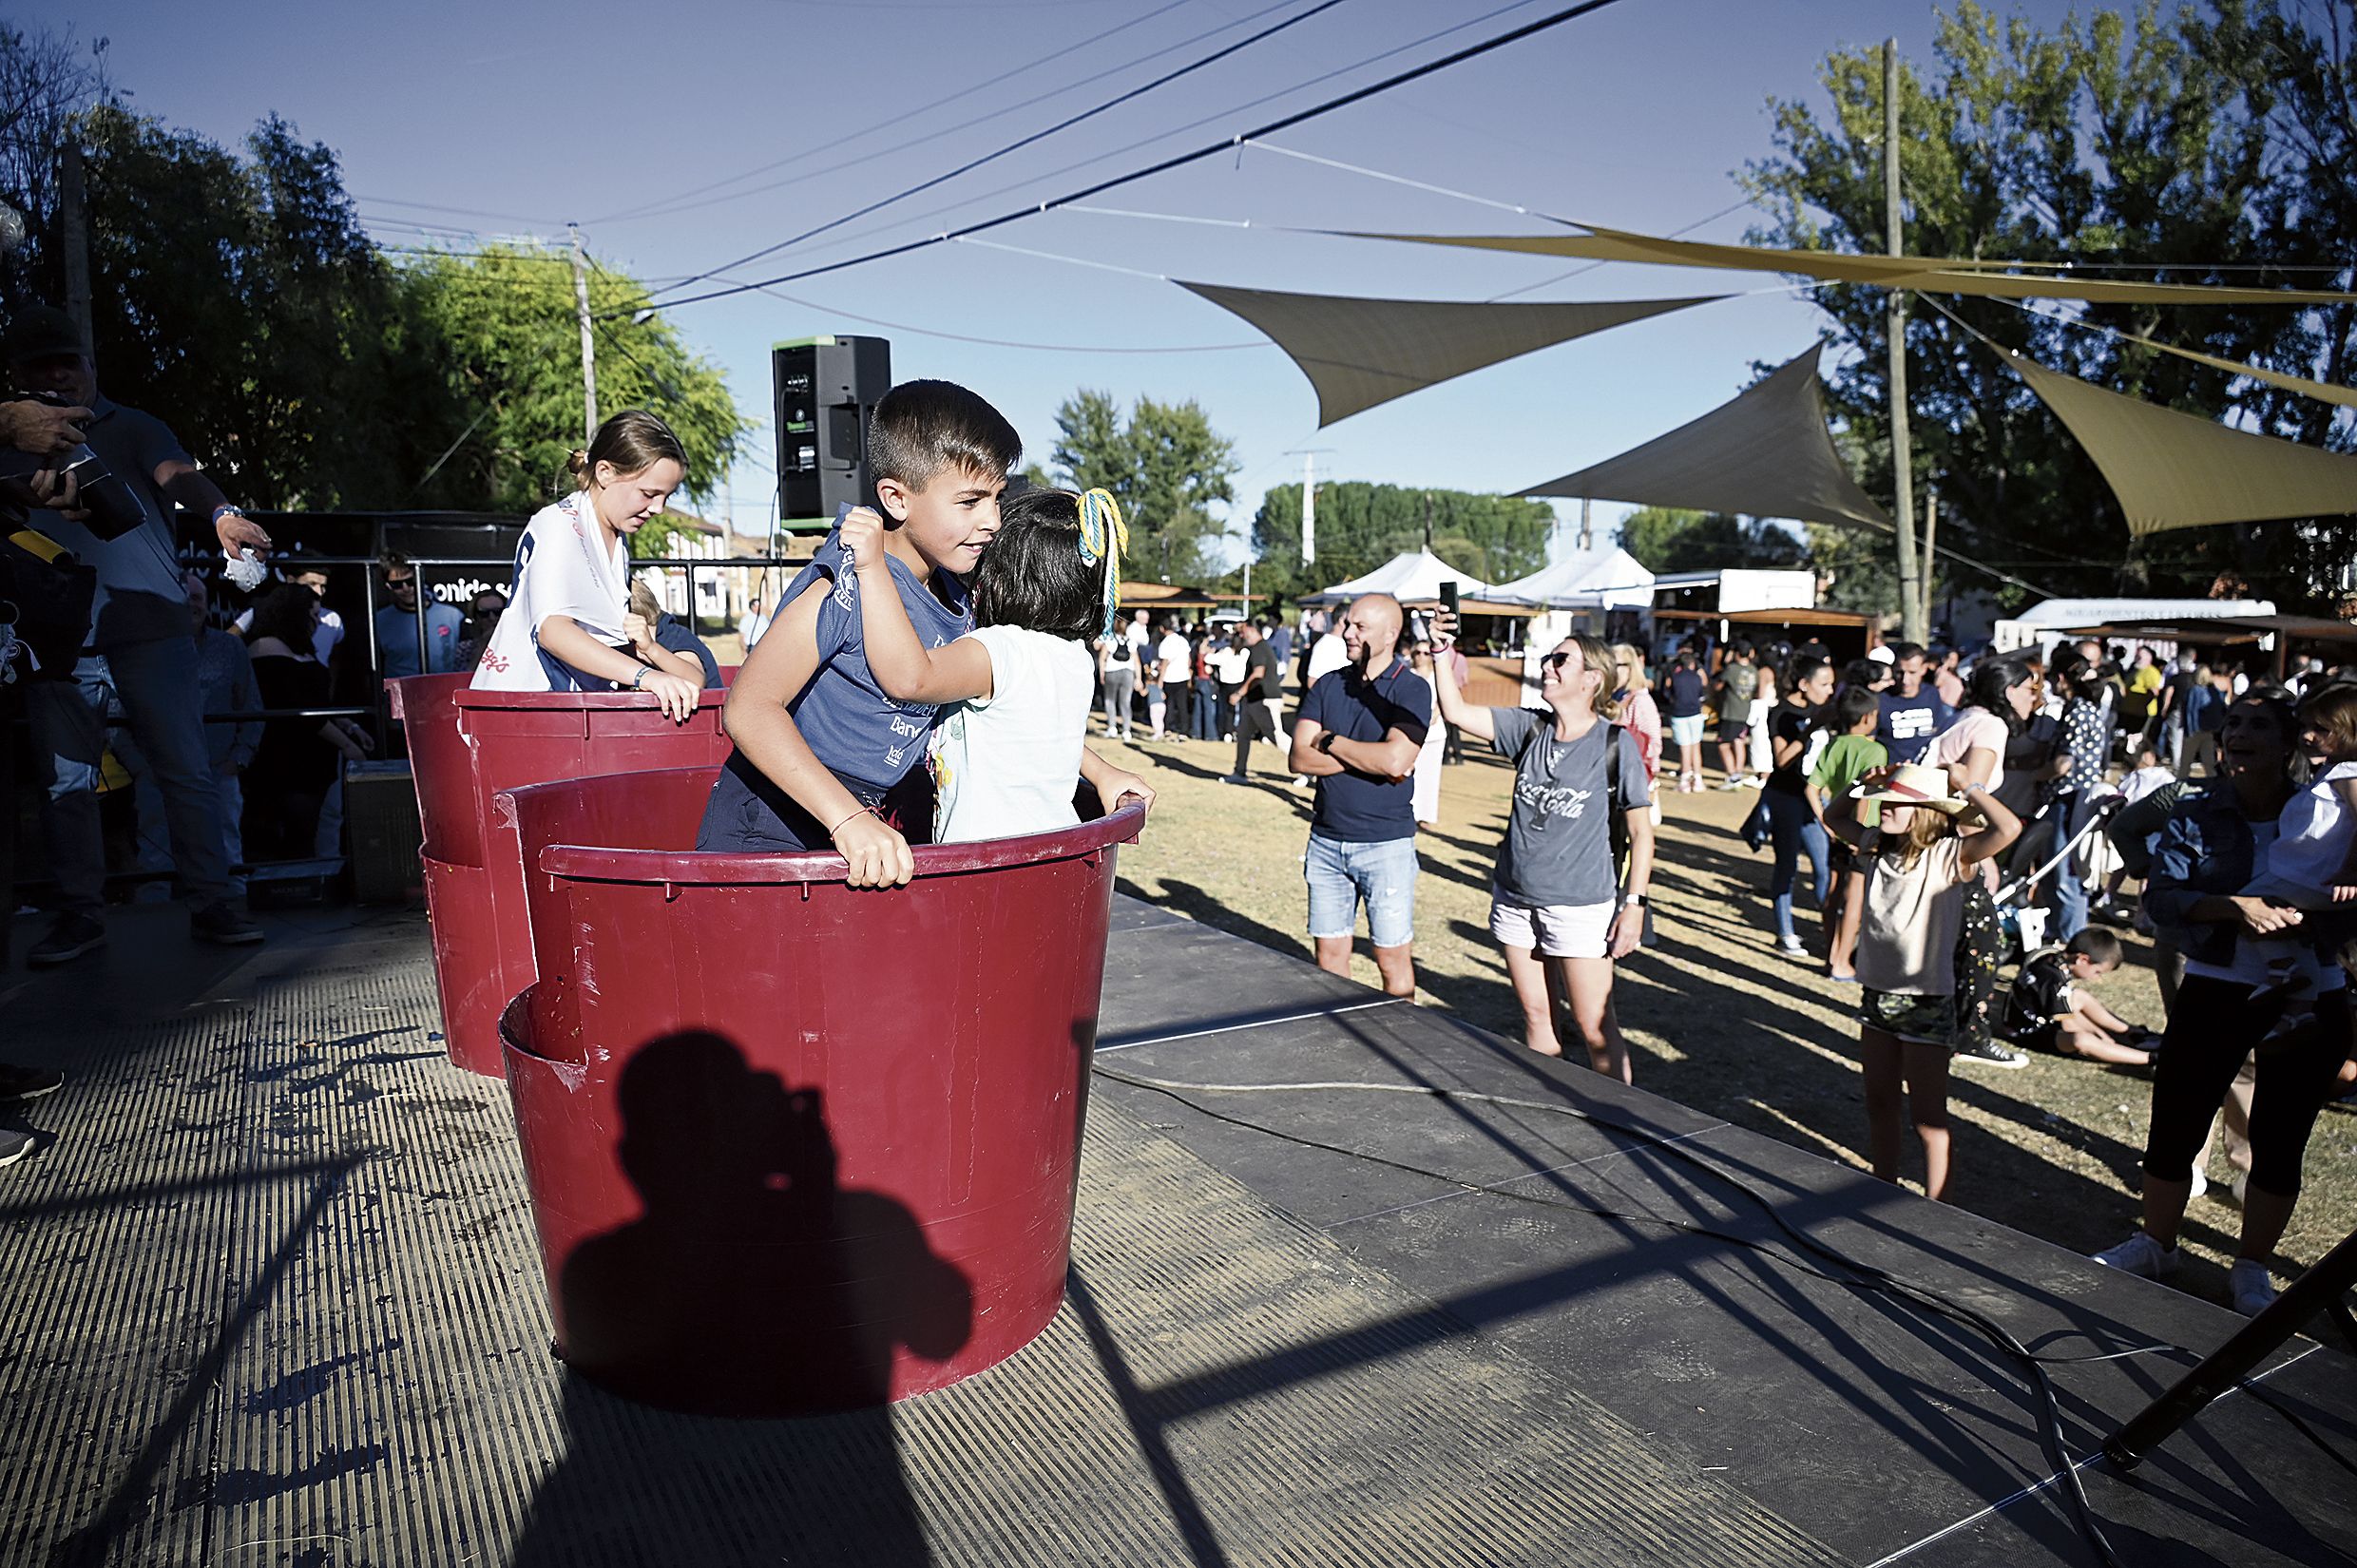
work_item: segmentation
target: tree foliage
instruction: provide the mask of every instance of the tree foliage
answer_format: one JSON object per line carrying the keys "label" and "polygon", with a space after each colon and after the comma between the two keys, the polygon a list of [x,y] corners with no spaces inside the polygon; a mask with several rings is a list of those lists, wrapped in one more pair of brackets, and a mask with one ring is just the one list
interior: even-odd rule
{"label": "tree foliage", "polygon": [[[29,241],[6,265],[10,302],[65,297],[55,172],[66,137],[83,145],[93,330],[101,387],[111,398],[163,417],[237,501],[260,507],[527,511],[546,503],[583,430],[578,327],[567,263],[525,246],[397,262],[362,231],[334,152],[272,116],[234,150],[129,110],[103,76],[104,49],[0,28],[0,198],[27,215]],[[601,409],[647,406],[672,421],[689,453],[688,495],[709,494],[746,428],[717,369],[685,353],[666,321],[633,319],[644,289],[602,268],[591,280],[592,308],[623,313],[598,325]]]}
{"label": "tree foliage", "polygon": [[[2244,285],[2256,279],[2347,287],[2357,254],[2357,212],[2346,173],[2357,163],[2348,34],[2286,18],[2267,0],[2219,0],[2210,16],[2156,6],[2074,16],[2050,32],[1964,1],[1941,22],[1929,72],[1902,66],[1900,166],[1909,254],[2068,263],[2105,277]],[[1997,357],[1940,313],[1917,302],[1907,316],[1908,372],[1917,482],[1940,487],[1944,539],[1973,557],[2061,592],[2253,590],[2300,604],[2325,601],[2357,537],[2347,520],[2210,528],[2134,539],[2093,463]],[[1977,332],[2046,364],[2146,400],[2289,439],[2347,448],[2325,405],[2109,336],[2112,328],[2292,373],[2345,382],[2354,320],[2348,309],[2098,306],[2021,309],[2002,300],[1941,300]],[[1839,50],[1821,67],[1826,111],[1796,101],[1772,103],[1775,155],[1749,165],[1745,182],[1772,218],[1751,235],[1756,242],[1873,254],[1887,249],[1882,168],[1883,87],[1878,50]],[[1829,285],[1816,291],[1842,353],[1830,360],[1829,395],[1869,492],[1891,500],[1884,294]],[[2357,17],[2357,0],[2332,0],[2326,18],[2344,27]]]}
{"label": "tree foliage", "polygon": [[1802,565],[1808,553],[1802,541],[1780,526],[1758,519],[1747,520],[1720,513],[1649,507],[1628,513],[1619,526],[1619,544],[1639,563],[1656,573],[1729,568],[1791,568]]}
{"label": "tree foliage", "polygon": [[1358,482],[1336,482],[1319,485],[1315,526],[1315,563],[1305,570],[1301,561],[1301,485],[1281,486],[1267,491],[1254,522],[1255,590],[1289,598],[1367,574],[1401,553],[1422,549],[1428,536],[1434,553],[1484,582],[1500,583],[1529,574],[1545,565],[1547,542],[1555,522],[1553,510],[1543,501],[1451,490],[1412,488]]}
{"label": "tree foliage", "polygon": [[1080,489],[1105,488],[1121,502],[1131,536],[1131,575],[1183,583],[1198,581],[1213,565],[1207,545],[1223,531],[1208,508],[1233,500],[1232,479],[1238,468],[1232,440],[1214,431],[1206,412],[1194,401],[1171,404],[1140,396],[1125,421],[1109,392],[1083,388],[1058,409],[1059,436],[1051,455],[1058,484]]}

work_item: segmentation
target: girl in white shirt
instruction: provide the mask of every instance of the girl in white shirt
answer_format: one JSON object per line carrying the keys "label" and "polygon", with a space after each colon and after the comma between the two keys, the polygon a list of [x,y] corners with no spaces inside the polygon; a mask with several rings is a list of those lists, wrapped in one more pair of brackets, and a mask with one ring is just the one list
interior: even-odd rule
{"label": "girl in white shirt", "polygon": [[[937,649],[924,649],[896,592],[888,591],[882,521],[865,509],[851,513],[842,525],[842,543],[875,589],[860,596],[868,663],[883,692],[892,699],[943,704],[931,744],[936,798],[934,842],[949,843],[1012,836],[1076,825],[1075,794],[1094,687],[1093,642],[1117,634],[1119,559],[1127,532],[1113,496],[1100,488],[1082,495],[1042,488],[1002,501],[1002,525],[970,577],[976,629]],[[1140,780],[1129,793],[1150,800]]]}
{"label": "girl in white shirt", "polygon": [[577,486],[573,493],[533,515],[519,543],[509,607],[502,616],[472,678],[476,689],[517,691],[644,691],[656,697],[667,717],[683,723],[694,714],[703,680],[699,660],[660,647],[652,625],[629,611],[628,539],[662,508],[684,477],[684,449],[665,422],[651,412],[632,409],[602,423],[586,450],[573,452],[566,466]]}

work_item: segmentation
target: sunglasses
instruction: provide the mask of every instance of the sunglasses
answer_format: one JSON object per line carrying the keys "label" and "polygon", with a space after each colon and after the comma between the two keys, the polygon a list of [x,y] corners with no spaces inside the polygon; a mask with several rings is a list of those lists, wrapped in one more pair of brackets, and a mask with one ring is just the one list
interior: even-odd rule
{"label": "sunglasses", "polygon": [[1544,656],[1542,662],[1547,668],[1561,670],[1572,660],[1573,654],[1568,650],[1552,652]]}

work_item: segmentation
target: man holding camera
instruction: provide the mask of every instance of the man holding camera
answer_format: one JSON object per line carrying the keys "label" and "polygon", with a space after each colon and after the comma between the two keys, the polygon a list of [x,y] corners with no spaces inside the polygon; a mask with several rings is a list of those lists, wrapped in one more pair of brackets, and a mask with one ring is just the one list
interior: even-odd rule
{"label": "man holding camera", "polygon": [[50,307],[35,306],[17,313],[4,339],[10,373],[19,390],[88,409],[83,428],[93,462],[76,467],[75,508],[49,531],[99,571],[91,643],[71,679],[39,682],[27,692],[39,777],[47,791],[42,821],[63,902],[54,926],[27,956],[35,966],[67,964],[105,943],[104,856],[96,785],[106,742],[105,717],[110,687],[163,792],[173,856],[198,939],[228,946],[258,943],[263,934],[235,905],[220,824],[222,807],[210,768],[172,520],[176,504],[209,518],[223,548],[269,548],[268,535],[231,505],[160,420],[105,399],[71,319]]}

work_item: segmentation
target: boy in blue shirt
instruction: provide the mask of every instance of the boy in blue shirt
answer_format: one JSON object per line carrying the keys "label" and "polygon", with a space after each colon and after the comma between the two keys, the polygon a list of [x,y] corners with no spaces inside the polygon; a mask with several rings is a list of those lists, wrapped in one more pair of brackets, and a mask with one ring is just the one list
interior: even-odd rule
{"label": "boy in blue shirt", "polygon": [[[886,794],[926,758],[935,706],[886,697],[867,662],[859,601],[860,580],[834,533],[790,586],[774,620],[740,669],[723,710],[724,726],[737,748],[716,783],[697,841],[699,851],[789,852],[832,847],[849,861],[852,887],[883,887],[908,883],[914,868],[907,841],[881,811]],[[875,406],[867,448],[888,529],[884,543],[892,583],[924,645],[939,648],[974,628],[966,579],[999,528],[999,499],[1022,443],[1005,417],[976,393],[946,381],[917,381],[895,387]],[[1143,782],[1083,751],[1082,773],[1108,805],[1125,793],[1153,798]]]}

